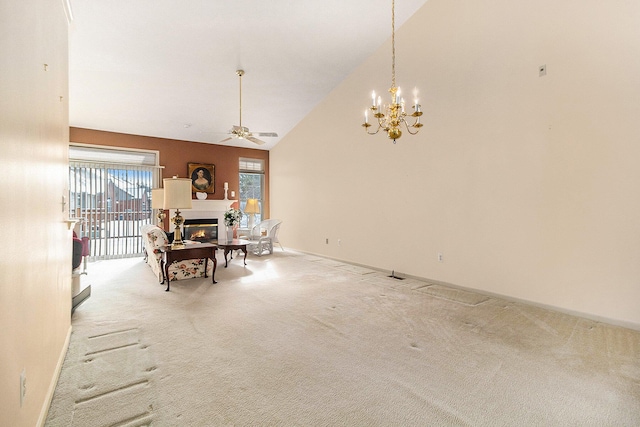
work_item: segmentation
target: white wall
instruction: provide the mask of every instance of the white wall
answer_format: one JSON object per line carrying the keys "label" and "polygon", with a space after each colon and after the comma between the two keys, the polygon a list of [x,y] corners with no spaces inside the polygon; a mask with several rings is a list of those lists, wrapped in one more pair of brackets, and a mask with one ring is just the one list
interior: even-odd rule
{"label": "white wall", "polygon": [[[0,181],[0,221],[2,225],[0,261],[0,426],[35,426],[42,421],[55,385],[56,373],[64,355],[66,340],[70,331],[71,289],[71,233],[64,222],[62,196],[66,194],[68,175],[67,153],[68,141],[68,111],[67,24],[61,0],[0,0],[0,162],[2,174]],[[20,373],[25,369],[27,388],[24,405],[20,406]]]}
{"label": "white wall", "polygon": [[[403,136],[395,145],[383,135],[367,136],[360,126],[373,89],[384,93],[390,85],[391,40],[362,65],[271,151],[271,217],[284,219],[280,241],[296,249],[528,301],[640,328],[640,140],[640,3],[617,0],[608,2],[543,0],[531,3],[505,0],[430,0],[396,33],[397,81],[407,95],[415,85],[419,88],[425,126],[417,136]],[[538,66],[547,65],[547,76],[538,77]],[[444,262],[436,260],[440,251]]]}

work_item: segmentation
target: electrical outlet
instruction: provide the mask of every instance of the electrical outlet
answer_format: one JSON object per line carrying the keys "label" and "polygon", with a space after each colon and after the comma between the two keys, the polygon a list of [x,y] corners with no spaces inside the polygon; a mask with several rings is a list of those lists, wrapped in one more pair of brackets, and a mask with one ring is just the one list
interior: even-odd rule
{"label": "electrical outlet", "polygon": [[27,370],[23,369],[20,375],[20,407],[22,407],[26,396],[26,371]]}
{"label": "electrical outlet", "polygon": [[341,239],[338,239],[337,243],[338,241],[338,246],[341,246]]}
{"label": "electrical outlet", "polygon": [[437,256],[438,262],[443,262],[443,255],[442,253],[438,253]]}

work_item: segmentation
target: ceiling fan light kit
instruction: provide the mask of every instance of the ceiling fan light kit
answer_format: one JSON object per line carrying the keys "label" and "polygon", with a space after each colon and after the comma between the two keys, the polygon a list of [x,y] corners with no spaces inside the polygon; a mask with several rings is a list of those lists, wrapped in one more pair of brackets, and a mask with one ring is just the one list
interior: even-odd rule
{"label": "ceiling fan light kit", "polygon": [[[382,128],[387,134],[388,138],[393,140],[394,144],[402,135],[401,125],[403,125],[408,133],[412,135],[416,135],[423,125],[420,121],[420,117],[423,114],[417,96],[417,88],[413,91],[414,98],[413,113],[409,114],[405,113],[405,103],[404,99],[400,97],[401,89],[396,86],[395,71],[395,0],[392,0],[392,83],[390,89],[388,90],[391,94],[391,103],[383,105],[380,95],[376,98],[375,90],[372,93],[372,105],[365,112],[365,120],[362,126],[368,134],[373,135],[377,134]],[[370,131],[371,123],[369,123],[368,110],[372,111],[373,116],[377,121],[378,126],[374,133]],[[414,124],[409,125],[407,121],[408,116],[415,118]]]}
{"label": "ceiling fan light kit", "polygon": [[242,126],[242,77],[245,72],[240,69],[235,72],[239,78],[239,126],[234,125],[229,132],[229,137],[219,142],[224,142],[233,139],[244,139],[259,145],[265,144],[265,142],[255,137],[255,136],[268,137],[276,137],[278,136],[276,132],[259,132],[253,133],[246,127]]}

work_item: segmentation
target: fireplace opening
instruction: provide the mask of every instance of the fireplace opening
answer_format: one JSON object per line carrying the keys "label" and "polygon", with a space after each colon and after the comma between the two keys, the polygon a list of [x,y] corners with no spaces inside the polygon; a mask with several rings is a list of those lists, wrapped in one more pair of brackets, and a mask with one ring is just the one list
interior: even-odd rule
{"label": "fireplace opening", "polygon": [[188,240],[202,242],[215,242],[218,238],[218,218],[213,218],[211,219],[185,219],[183,226],[183,239]]}

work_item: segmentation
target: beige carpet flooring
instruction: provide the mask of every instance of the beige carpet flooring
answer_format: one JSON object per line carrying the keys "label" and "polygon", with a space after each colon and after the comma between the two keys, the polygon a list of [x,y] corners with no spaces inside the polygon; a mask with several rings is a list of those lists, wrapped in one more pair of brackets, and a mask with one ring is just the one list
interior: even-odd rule
{"label": "beige carpet flooring", "polygon": [[171,292],[166,292],[141,258],[90,263],[85,281],[92,284],[92,296],[74,313],[71,342],[45,426],[113,427],[156,426],[640,426],[640,332],[414,279],[399,280],[387,277],[387,273],[300,253],[276,250],[272,256],[248,257],[246,268],[235,258],[225,270],[223,261],[218,263],[215,286],[205,278],[172,282]]}

